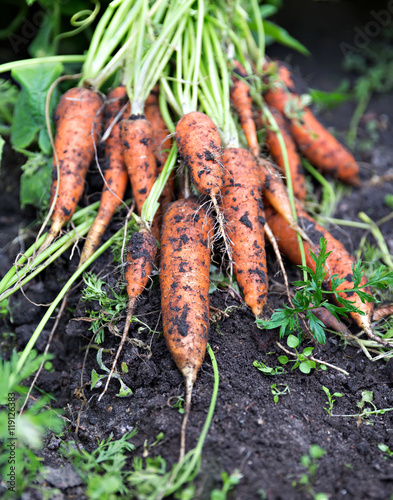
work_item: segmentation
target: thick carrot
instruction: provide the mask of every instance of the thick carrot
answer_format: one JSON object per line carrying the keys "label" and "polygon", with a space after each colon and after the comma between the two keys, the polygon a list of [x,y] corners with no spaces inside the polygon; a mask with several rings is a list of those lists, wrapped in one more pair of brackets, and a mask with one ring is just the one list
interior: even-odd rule
{"label": "thick carrot", "polygon": [[[352,267],[356,260],[347,251],[341,243],[337,240],[325,229],[321,226],[297,204],[298,223],[306,232],[313,244],[303,241],[307,266],[314,270],[316,265],[310,254],[310,250],[318,255],[320,238],[323,237],[327,243],[327,252],[331,252],[326,261],[326,270],[325,283],[330,290],[332,286],[332,276],[337,275],[345,280],[337,287],[338,295],[343,298],[352,301],[354,306],[358,308],[363,314],[353,312],[349,313],[354,322],[367,333],[369,337],[380,342],[385,343],[373,333],[371,323],[374,306],[372,302],[362,302],[358,295],[350,290],[353,286],[353,276]],[[294,231],[281,215],[270,210],[266,210],[266,217],[270,227],[278,243],[281,252],[295,264],[302,265],[298,240]],[[364,287],[363,291],[371,295],[370,287]],[[364,275],[360,284],[364,285],[368,282]]]}
{"label": "thick carrot", "polygon": [[[252,98],[250,92],[250,88],[244,80],[247,76],[246,71],[238,61],[234,61],[235,68],[234,71],[235,75],[232,76],[233,85],[230,90],[230,97],[235,108],[239,116],[241,126],[244,132],[250,150],[256,158],[259,156],[259,146],[258,142],[255,122],[253,117],[252,102]],[[242,77],[237,79],[236,74]]]}
{"label": "thick carrot", "polygon": [[[295,196],[300,200],[304,200],[306,196],[306,191],[304,169],[293,138],[289,131],[283,115],[274,107],[269,107],[270,111],[274,118],[281,133],[286,150],[291,174],[293,191]],[[280,143],[276,134],[266,123],[264,129],[265,129],[266,135],[265,141],[269,149],[270,154],[282,174],[285,176],[285,168],[284,159]]]}
{"label": "thick carrot", "polygon": [[[144,111],[146,118],[151,124],[153,129],[154,145],[155,153],[157,164],[157,173],[160,174],[164,166],[170,150],[172,146],[172,139],[163,118],[160,110],[158,97],[159,93],[159,86],[156,85],[146,100]],[[164,208],[169,203],[174,200],[175,182],[174,171],[170,176],[166,184],[160,197],[160,206]]]}
{"label": "thick carrot", "polygon": [[[84,187],[84,182],[88,168],[94,156],[95,148],[101,128],[102,100],[96,92],[82,87],[77,87],[69,90],[61,97],[55,112],[56,132],[54,143],[54,157],[53,180],[51,190],[51,205],[54,200],[58,184],[58,191],[51,219],[51,225],[46,238],[41,248],[46,248],[58,235],[61,229],[71,218],[83,193]],[[57,180],[56,160],[57,156],[61,177]]]}
{"label": "thick carrot", "polygon": [[[336,177],[342,181],[355,186],[359,184],[359,168],[354,157],[315,117],[308,107],[302,106],[289,70],[284,64],[278,63],[279,80],[273,83],[273,87],[265,92],[264,99],[270,106],[274,107],[289,118],[289,129],[298,147],[304,156],[313,164],[322,171]],[[295,117],[290,109],[295,107]]]}
{"label": "thick carrot", "polygon": [[210,239],[213,235],[213,224],[210,218],[194,197],[172,202],[168,207],[163,218],[161,245],[160,280],[162,312],[164,334],[168,348],[172,355],[177,366],[185,378],[186,388],[186,405],[182,429],[180,455],[184,456],[185,444],[185,430],[191,403],[192,390],[200,367],[204,358],[208,339],[209,319],[209,303],[208,292],[209,288],[210,248]]}
{"label": "thick carrot", "polygon": [[261,194],[262,186],[256,161],[251,152],[240,148],[229,148],[224,150],[223,157],[224,173],[224,183],[222,189],[222,200],[229,238],[231,242],[235,275],[239,286],[243,294],[246,303],[257,317],[261,316],[267,297],[268,284],[264,236],[264,213]]}
{"label": "thick carrot", "polygon": [[79,265],[82,265],[94,252],[100,243],[104,233],[116,209],[123,199],[128,181],[128,176],[123,157],[123,149],[120,137],[120,128],[119,123],[112,124],[113,121],[124,106],[128,98],[126,91],[124,86],[119,86],[111,91],[108,95],[108,100],[104,110],[104,118],[105,128],[113,126],[109,135],[105,143],[105,148],[106,166],[104,176],[104,183],[99,210],[87,236],[82,252]]}
{"label": "thick carrot", "polygon": [[186,164],[189,169],[192,181],[200,193],[207,195],[214,196],[218,194],[222,185],[223,179],[223,173],[221,161],[221,140],[217,128],[210,118],[206,114],[196,111],[185,114],[176,125],[176,140],[179,151]]}
{"label": "thick carrot", "polygon": [[107,390],[112,375],[124,344],[127,338],[130,325],[136,301],[139,296],[144,290],[152,273],[157,252],[157,244],[155,238],[147,229],[143,228],[138,232],[133,233],[130,239],[127,251],[125,273],[126,287],[129,300],[125,325],[120,343],[110,372],[104,389],[99,398],[99,401]]}
{"label": "thick carrot", "polygon": [[[131,184],[137,212],[140,216],[143,205],[149,194],[153,186],[157,176],[157,169],[154,151],[154,143],[153,130],[151,125],[144,115],[137,115],[121,121],[120,128],[123,147],[123,156],[127,169]],[[159,240],[159,229],[157,215],[153,222],[152,231],[155,237]]]}

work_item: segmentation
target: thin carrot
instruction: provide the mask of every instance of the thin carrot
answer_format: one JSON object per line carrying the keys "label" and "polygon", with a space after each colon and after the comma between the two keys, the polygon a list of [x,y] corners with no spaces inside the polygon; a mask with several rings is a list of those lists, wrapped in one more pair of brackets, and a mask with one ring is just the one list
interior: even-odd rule
{"label": "thin carrot", "polygon": [[164,334],[168,348],[172,355],[177,366],[185,378],[186,388],[186,403],[181,435],[180,457],[184,457],[185,447],[185,432],[191,404],[192,390],[199,370],[204,358],[208,339],[209,319],[209,297],[210,239],[213,229],[212,221],[194,197],[173,202],[168,206],[163,218],[161,245],[160,280],[162,312]]}
{"label": "thin carrot", "polygon": [[314,308],[310,310],[316,317],[322,321],[326,328],[329,328],[343,334],[345,336],[350,335],[350,331],[344,323],[340,321],[329,311],[324,307],[317,307],[319,308]]}
{"label": "thin carrot", "polygon": [[126,91],[124,86],[119,86],[112,90],[108,95],[108,100],[104,110],[104,120],[106,128],[112,126],[111,131],[105,143],[105,148],[106,166],[104,176],[104,186],[101,197],[100,207],[95,220],[89,231],[82,251],[79,265],[82,265],[94,252],[100,243],[104,233],[116,209],[120,204],[124,196],[128,181],[128,176],[123,157],[123,150],[120,138],[120,128],[119,123],[112,123],[115,118],[124,106],[128,98]]}
{"label": "thin carrot", "polygon": [[[102,98],[94,91],[80,86],[69,90],[61,97],[55,112],[56,132],[54,143],[54,157],[53,180],[51,190],[51,202],[54,206],[51,218],[51,226],[41,249],[47,248],[60,233],[61,228],[68,222],[74,213],[84,190],[84,181],[89,166],[94,157],[95,145],[98,141],[101,125]],[[56,157],[59,165],[60,177],[57,180]]]}
{"label": "thin carrot", "polygon": [[[140,215],[144,203],[152,188],[157,176],[157,169],[154,151],[154,143],[153,130],[151,125],[144,115],[131,115],[129,119],[123,119],[120,124],[121,136],[123,147],[123,156],[127,169],[131,184],[137,212]],[[155,237],[159,240],[159,229],[157,215],[153,222],[152,231]]]}
{"label": "thin carrot", "polygon": [[[374,307],[372,302],[363,302],[356,293],[351,291],[353,287],[353,272],[352,267],[355,263],[353,256],[347,252],[343,245],[321,226],[297,204],[298,221],[310,238],[312,245],[304,241],[303,244],[306,256],[306,265],[314,271],[316,265],[310,254],[311,250],[318,255],[320,238],[323,237],[327,243],[327,252],[331,252],[326,261],[326,270],[325,283],[330,290],[332,286],[332,277],[336,275],[344,280],[336,289],[340,297],[352,301],[354,306],[359,309],[362,313],[352,312],[348,313],[356,324],[365,331],[370,338],[386,345],[387,343],[373,333],[371,322]],[[289,225],[282,216],[270,209],[266,211],[266,217],[272,231],[275,236],[281,252],[295,264],[300,265],[301,259],[299,245],[295,232]],[[361,289],[371,296],[371,288],[367,287]],[[367,279],[363,274],[361,285],[366,285]]]}
{"label": "thin carrot", "polygon": [[[157,173],[160,174],[164,166],[170,150],[172,146],[172,139],[169,131],[166,125],[160,110],[158,97],[159,93],[159,85],[157,84],[153,89],[147,99],[146,99],[144,111],[146,118],[151,124],[153,129],[154,145],[155,153],[157,164]],[[174,200],[175,182],[174,171],[169,178],[163,190],[160,200],[160,206],[164,208],[169,203]]]}
{"label": "thin carrot", "polygon": [[262,187],[258,169],[255,159],[251,152],[240,148],[226,148],[223,154],[223,163],[225,172],[222,190],[222,200],[229,238],[232,246],[234,269],[237,282],[242,292],[246,303],[257,317],[261,316],[267,297],[268,284],[264,236],[264,213],[261,194]]}
{"label": "thin carrot", "polygon": [[[293,138],[289,131],[283,115],[274,107],[269,107],[270,111],[274,118],[283,138],[287,153],[289,166],[291,173],[292,183],[294,195],[300,200],[304,200],[306,196],[306,191],[304,169]],[[279,141],[275,132],[265,123],[264,129],[266,133],[265,141],[269,149],[269,153],[279,169],[281,173],[285,176],[285,168],[283,156]]]}
{"label": "thin carrot", "polygon": [[[244,132],[250,150],[256,158],[259,156],[259,147],[255,122],[253,117],[252,102],[252,98],[250,92],[250,88],[244,80],[247,76],[246,71],[238,61],[234,61],[234,75],[232,75],[232,80],[233,84],[230,90],[230,97],[235,108],[239,116],[241,126]],[[241,78],[236,77],[237,73]]]}
{"label": "thin carrot", "polygon": [[[279,80],[273,83],[273,88],[267,90],[263,96],[267,104],[277,109],[289,118],[289,129],[298,147],[304,156],[313,164],[323,172],[327,173],[351,185],[359,185],[359,167],[354,157],[315,117],[308,107],[302,106],[300,97],[296,92],[295,86],[289,69],[282,63],[278,63],[278,70]],[[269,63],[268,67],[272,67],[273,63]]]}
{"label": "thin carrot", "polygon": [[104,389],[99,398],[99,401],[107,390],[112,375],[124,344],[127,338],[137,298],[144,290],[152,273],[157,252],[157,245],[155,237],[144,227],[138,232],[133,233],[130,239],[127,251],[125,273],[126,287],[129,300],[125,325],[120,343],[114,360]]}

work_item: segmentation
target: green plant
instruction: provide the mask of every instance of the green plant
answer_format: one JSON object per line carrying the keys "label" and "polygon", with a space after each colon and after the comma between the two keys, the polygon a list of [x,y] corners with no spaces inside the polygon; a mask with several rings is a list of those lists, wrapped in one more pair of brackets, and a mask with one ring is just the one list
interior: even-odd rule
{"label": "green plant", "polygon": [[[103,349],[99,349],[97,353],[97,362],[102,370],[106,372],[106,374],[98,374],[95,369],[92,369],[91,376],[90,388],[92,389],[100,387],[102,384],[102,380],[106,379],[110,373],[110,369],[105,366],[102,360],[102,355]],[[120,374],[116,372],[113,372],[112,377],[118,380],[120,384],[120,389],[117,395],[119,397],[128,397],[133,394],[132,390],[123,382]]]}
{"label": "green plant", "polygon": [[279,356],[278,360],[281,364],[285,365],[290,362],[295,362],[291,369],[292,370],[298,368],[302,373],[309,374],[311,370],[319,368],[326,371],[326,365],[318,362],[311,358],[314,348],[310,347],[304,348],[302,352],[299,352],[297,348],[298,348],[301,342],[299,338],[293,335],[289,335],[287,339],[287,345],[294,349],[295,360],[291,360],[285,355]]}
{"label": "green plant", "polygon": [[134,445],[128,441],[135,435],[136,430],[124,434],[120,439],[114,441],[112,433],[107,439],[100,441],[97,448],[91,453],[82,448],[76,446],[75,442],[70,442],[61,445],[61,453],[74,464],[76,470],[87,487],[86,493],[90,499],[114,498],[115,494],[125,495],[129,492],[126,479],[127,473],[124,469],[127,459],[126,452],[130,452],[135,449]]}
{"label": "green plant", "polygon": [[341,397],[344,395],[335,391],[332,395],[328,388],[324,386],[322,386],[322,388],[326,395],[328,399],[325,403],[326,405],[324,408],[327,412],[330,417],[332,414],[333,406],[335,401],[334,397]]}
{"label": "green plant", "polygon": [[386,444],[380,443],[379,442],[378,447],[384,454],[384,458],[391,457],[393,457],[393,452]]}
{"label": "green plant", "polygon": [[284,368],[280,366],[273,367],[268,367],[267,365],[260,361],[255,360],[253,363],[253,366],[266,375],[276,375],[280,374],[285,373],[285,372]]}
{"label": "green plant", "polygon": [[329,496],[324,493],[316,493],[313,486],[316,477],[316,473],[319,467],[318,461],[326,454],[326,450],[322,448],[317,444],[312,444],[309,449],[308,454],[301,455],[301,464],[307,471],[301,475],[299,480],[295,481],[292,483],[294,487],[299,487],[303,488],[310,494],[311,494],[314,500],[328,500]]}
{"label": "green plant", "polygon": [[228,493],[239,483],[243,476],[239,470],[235,469],[229,476],[226,472],[221,472],[221,478],[223,482],[223,485],[221,490],[216,489],[212,490],[210,496],[210,500],[226,500]]}
{"label": "green plant", "polygon": [[[274,403],[278,403],[279,399],[279,397],[284,395],[288,395],[290,392],[289,386],[285,384],[275,384],[277,383],[270,385],[271,392],[273,396]],[[278,388],[282,386],[282,389]]]}
{"label": "green plant", "polygon": [[46,395],[35,400],[22,414],[18,415],[27,389],[24,385],[29,377],[35,373],[43,361],[51,359],[51,356],[38,355],[33,350],[26,360],[22,371],[17,369],[19,358],[17,352],[12,353],[10,360],[6,361],[0,360],[0,378],[2,382],[0,389],[0,465],[1,477],[5,479],[7,490],[3,498],[20,498],[24,490],[28,487],[37,487],[34,483],[42,472],[43,466],[37,452],[42,446],[43,440],[48,431],[59,433],[63,427],[63,421],[60,414],[61,410],[53,411],[49,405],[50,397]]}
{"label": "green plant", "polygon": [[[311,251],[311,256],[315,264],[315,272],[309,266],[299,266],[306,274],[306,279],[293,282],[297,289],[292,301],[292,307],[286,305],[282,308],[276,309],[270,320],[256,320],[257,327],[268,329],[280,328],[280,337],[297,333],[301,335],[303,331],[301,325],[300,318],[308,321],[310,330],[313,337],[317,342],[324,344],[326,340],[323,323],[312,313],[311,309],[317,307],[325,307],[339,320],[339,314],[346,316],[350,312],[356,312],[362,314],[350,301],[341,297],[337,290],[338,286],[343,283],[344,279],[339,279],[335,274],[331,279],[331,289],[327,290],[323,289],[323,282],[326,274],[325,265],[329,253],[326,249],[327,245],[325,238],[320,238],[320,251],[318,256]],[[367,286],[385,289],[393,283],[393,272],[388,270],[385,266],[380,266],[366,284],[362,285],[363,265],[359,260],[353,267],[353,287],[350,291],[357,294],[363,302],[373,300],[371,296],[363,290]],[[335,305],[329,302],[327,298],[332,294],[339,305]]]}

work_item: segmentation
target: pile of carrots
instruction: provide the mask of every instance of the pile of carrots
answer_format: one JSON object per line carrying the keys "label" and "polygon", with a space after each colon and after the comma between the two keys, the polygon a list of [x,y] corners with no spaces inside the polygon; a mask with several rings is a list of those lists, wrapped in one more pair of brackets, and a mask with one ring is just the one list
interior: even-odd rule
{"label": "pile of carrots", "polygon": [[[303,206],[307,195],[302,160],[306,158],[323,173],[356,187],[359,183],[359,168],[352,154],[319,123],[309,108],[303,106],[288,67],[265,57],[261,41],[254,41],[253,36],[242,38],[220,2],[190,1],[186,2],[169,1],[168,14],[161,8],[161,2],[129,2],[128,13],[139,8],[127,36],[127,50],[119,49],[116,68],[119,84],[103,95],[90,76],[62,96],[56,111],[56,134],[54,142],[54,178],[52,187],[51,226],[41,249],[47,248],[60,233],[75,211],[83,193],[85,174],[96,157],[97,144],[102,139],[105,143],[104,184],[99,212],[82,249],[80,266],[92,258],[116,209],[123,203],[127,185],[130,181],[139,231],[129,240],[124,271],[129,297],[127,320],[120,348],[124,345],[137,298],[148,284],[153,268],[159,267],[164,333],[168,347],[186,382],[187,405],[182,435],[181,457],[185,449],[185,431],[193,386],[206,351],[209,326],[209,267],[214,244],[222,251],[222,266],[238,284],[245,302],[257,319],[264,317],[268,291],[268,276],[265,247],[265,234],[293,263],[314,266],[309,251],[318,253],[320,236],[325,238],[332,253],[327,262],[326,285],[330,287],[333,274],[346,279],[340,288],[343,297],[350,297],[353,257],[323,228],[308,215]],[[373,302],[362,302],[356,295],[351,298],[363,314],[351,313],[356,324],[374,338],[371,326]],[[158,18],[161,30],[154,35],[141,25],[148,18],[151,23]],[[257,1],[246,4],[255,16]],[[179,4],[183,10],[174,19],[169,13],[179,11]],[[113,371],[121,349],[112,366]]]}

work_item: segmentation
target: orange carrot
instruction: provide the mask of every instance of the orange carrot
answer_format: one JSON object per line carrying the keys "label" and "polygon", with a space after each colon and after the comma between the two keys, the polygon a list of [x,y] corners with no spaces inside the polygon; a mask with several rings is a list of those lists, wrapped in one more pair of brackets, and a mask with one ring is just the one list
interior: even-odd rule
{"label": "orange carrot", "polygon": [[[86,174],[89,166],[94,157],[95,145],[98,141],[101,125],[101,116],[102,100],[96,92],[82,87],[69,89],[61,98],[55,111],[56,131],[54,143],[54,158],[53,181],[51,189],[51,205],[54,200],[58,184],[58,192],[51,218],[51,226],[41,249],[47,248],[58,235],[61,229],[71,218],[83,193]],[[57,180],[56,155],[59,164],[60,178]]]}
{"label": "orange carrot", "polygon": [[168,206],[163,218],[161,245],[160,280],[162,312],[164,334],[168,348],[172,355],[177,366],[185,378],[186,388],[186,404],[181,437],[180,457],[184,456],[185,444],[185,430],[191,403],[192,390],[200,367],[204,358],[207,344],[209,324],[209,302],[208,293],[209,289],[210,245],[213,229],[212,221],[194,197],[173,202]]}
{"label": "orange carrot", "polygon": [[207,195],[214,196],[218,194],[222,185],[223,179],[223,174],[221,162],[221,140],[217,128],[209,117],[205,114],[201,112],[196,111],[188,113],[181,118],[176,127],[176,140],[179,151],[189,169],[192,181],[200,193]]}
{"label": "orange carrot", "polygon": [[337,319],[333,314],[324,307],[317,307],[319,308],[314,308],[310,310],[316,317],[322,321],[326,328],[329,328],[343,334],[345,336],[349,336],[350,332],[345,324]]}
{"label": "orange carrot", "polygon": [[144,290],[152,273],[157,252],[157,245],[155,237],[145,228],[141,228],[139,232],[133,233],[130,239],[127,251],[125,274],[127,292],[129,300],[125,325],[120,343],[110,372],[104,389],[99,398],[99,401],[107,390],[112,375],[124,344],[127,338],[132,317],[137,299]]}
{"label": "orange carrot", "polygon": [[[137,212],[140,216],[143,205],[149,194],[153,186],[157,176],[157,169],[154,151],[154,145],[153,130],[149,121],[142,115],[138,115],[122,120],[120,126],[124,160],[126,165],[131,184]],[[159,231],[157,215],[153,222],[152,231],[155,237],[159,240]]]}
{"label": "orange carrot", "polygon": [[[298,154],[295,143],[289,131],[283,115],[274,107],[268,107],[274,118],[280,131],[286,148],[289,166],[292,180],[292,184],[294,195],[300,200],[304,200],[306,196],[306,191],[304,171],[299,154]],[[282,175],[286,175],[284,162],[284,158],[278,138],[275,132],[268,126],[265,126],[266,136],[265,141],[269,149],[270,154],[272,158],[277,165]]]}
{"label": "orange carrot", "polygon": [[261,195],[262,187],[258,169],[254,156],[249,151],[239,148],[229,148],[224,150],[223,157],[224,173],[224,183],[222,189],[222,202],[224,209],[225,218],[227,222],[228,234],[232,247],[235,276],[242,292],[246,303],[257,317],[260,317],[267,298],[268,280],[267,276],[264,234],[264,213]]}
{"label": "orange carrot", "polygon": [[[336,177],[342,181],[355,186],[359,184],[359,168],[353,155],[317,120],[308,107],[302,106],[299,96],[296,92],[294,83],[289,70],[284,64],[278,63],[279,80],[273,83],[273,87],[265,92],[264,97],[267,104],[277,109],[289,118],[289,129],[297,145],[304,156],[313,164],[322,171]],[[272,68],[272,62],[267,66]],[[295,108],[295,112],[289,108]]]}
{"label": "orange carrot", "polygon": [[[102,192],[100,206],[95,220],[88,233],[82,252],[79,265],[81,265],[94,253],[100,243],[104,233],[115,211],[123,199],[128,180],[128,176],[123,157],[123,150],[120,138],[120,127],[118,122],[113,127],[105,143],[105,149],[106,165],[104,177],[105,184]],[[108,101],[105,107],[104,114],[105,127],[111,127],[113,121],[125,104],[127,100],[127,94],[124,86],[119,86],[111,91],[108,95]]]}
{"label": "orange carrot", "polygon": [[[371,321],[374,307],[372,302],[362,302],[357,294],[351,291],[353,279],[352,267],[355,262],[354,258],[347,252],[343,245],[321,226],[297,204],[298,223],[307,233],[312,243],[303,242],[307,266],[315,271],[315,263],[311,257],[310,250],[318,255],[320,238],[324,237],[327,242],[327,252],[331,252],[326,261],[326,272],[325,282],[328,288],[332,289],[332,276],[337,275],[345,280],[337,287],[338,295],[343,298],[352,301],[354,306],[365,314],[353,312],[348,313],[356,324],[366,332],[369,337],[382,342],[372,331]],[[271,210],[266,210],[267,220],[282,253],[297,265],[301,265],[301,257],[298,240],[295,232],[281,216]],[[364,287],[363,291],[371,295],[370,287]],[[363,285],[367,284],[367,279],[363,276],[361,283]]]}
{"label": "orange carrot", "polygon": [[[244,80],[247,76],[246,71],[238,61],[234,61],[235,68],[234,71],[235,75],[232,76],[233,85],[230,90],[230,97],[235,108],[239,116],[241,126],[244,132],[250,150],[256,158],[259,156],[259,146],[257,138],[256,126],[253,118],[252,99],[250,92],[250,88]],[[242,78],[236,78],[236,74]]]}
{"label": "orange carrot", "polygon": [[[164,166],[172,145],[172,140],[160,110],[158,97],[159,91],[159,86],[156,85],[146,100],[144,111],[146,118],[152,125],[153,131],[155,154],[157,162],[157,173],[160,174]],[[173,171],[164,188],[159,200],[160,206],[164,208],[169,203],[173,201],[175,188],[175,176]]]}

